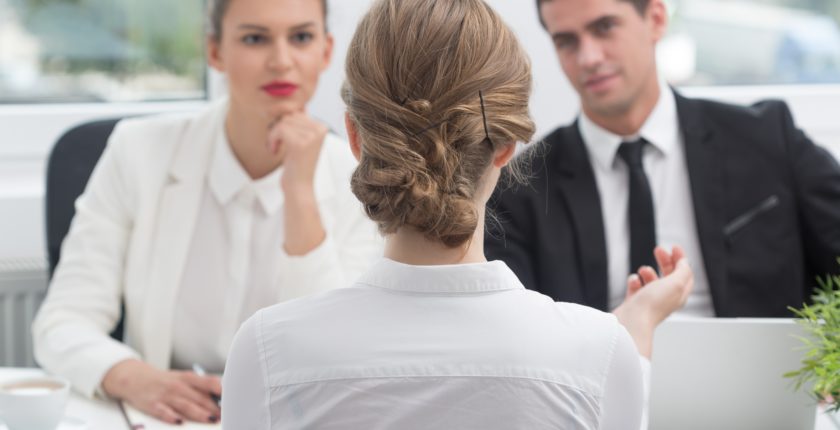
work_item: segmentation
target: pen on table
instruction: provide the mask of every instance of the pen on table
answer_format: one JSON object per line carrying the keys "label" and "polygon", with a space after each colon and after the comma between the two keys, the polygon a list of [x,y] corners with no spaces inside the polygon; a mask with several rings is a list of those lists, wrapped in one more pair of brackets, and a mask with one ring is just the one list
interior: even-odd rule
{"label": "pen on table", "polygon": [[138,423],[133,423],[129,417],[127,413],[124,405],[122,401],[118,401],[117,403],[123,417],[131,430],[141,430],[145,429],[144,424]]}
{"label": "pen on table", "polygon": [[[197,363],[193,363],[192,368],[193,372],[199,376],[206,376],[207,374],[205,370],[202,366]],[[221,401],[221,397],[215,394],[211,394],[211,398],[215,401],[217,405],[220,405]]]}

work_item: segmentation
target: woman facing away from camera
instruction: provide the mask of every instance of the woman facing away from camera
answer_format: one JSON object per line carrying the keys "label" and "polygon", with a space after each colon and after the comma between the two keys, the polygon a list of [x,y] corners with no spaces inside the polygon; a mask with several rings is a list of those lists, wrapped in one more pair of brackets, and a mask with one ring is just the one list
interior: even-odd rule
{"label": "woman facing away from camera", "polygon": [[665,278],[642,273],[648,284],[639,288],[637,277],[630,280],[632,292],[618,312],[624,325],[613,315],[573,304],[557,303],[537,292],[526,290],[503,261],[487,262],[483,252],[485,205],[504,167],[513,156],[515,141],[530,141],[535,128],[527,112],[531,85],[530,63],[514,36],[497,14],[481,0],[377,0],[359,25],[347,56],[344,96],[351,147],[361,163],[353,175],[352,189],[387,239],[385,257],[349,288],[335,290],[263,309],[247,321],[236,335],[224,377],[223,426],[232,429],[430,429],[638,429],[643,403],[642,372],[636,343],[645,351],[657,322],[683,303],[693,277],[685,261],[659,250]]}
{"label": "woman facing away from camera", "polygon": [[[33,326],[36,359],[47,371],[67,377],[79,393],[114,397],[170,423],[219,421],[221,412],[213,397],[221,395],[221,378],[190,371],[196,363],[210,374],[222,372],[232,339],[241,323],[260,308],[311,293],[349,284],[381,256],[381,239],[348,187],[350,176],[357,163],[347,145],[306,113],[306,107],[331,56],[333,37],[326,31],[326,0],[210,0],[209,9],[208,57],[210,65],[226,76],[229,96],[199,113],[125,120],[118,124],[86,190],[77,203],[77,211],[47,298]],[[125,307],[124,343],[108,337],[121,317],[121,302]]]}

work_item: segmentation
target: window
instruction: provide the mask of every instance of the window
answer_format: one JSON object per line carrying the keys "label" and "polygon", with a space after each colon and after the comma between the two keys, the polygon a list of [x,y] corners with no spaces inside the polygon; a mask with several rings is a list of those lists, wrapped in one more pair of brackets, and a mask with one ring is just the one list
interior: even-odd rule
{"label": "window", "polygon": [[0,0],[0,103],[112,102],[161,101],[199,99],[206,97],[206,71],[203,49],[203,0]]}
{"label": "window", "polygon": [[834,0],[670,0],[671,22],[670,31],[659,47],[660,65],[668,81],[681,85],[746,85],[813,84],[840,83],[840,1]]}

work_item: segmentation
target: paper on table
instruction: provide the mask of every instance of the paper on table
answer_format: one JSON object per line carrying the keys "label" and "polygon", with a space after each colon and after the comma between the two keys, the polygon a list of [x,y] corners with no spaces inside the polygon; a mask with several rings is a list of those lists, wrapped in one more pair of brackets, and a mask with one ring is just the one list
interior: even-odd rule
{"label": "paper on table", "polygon": [[221,424],[207,424],[191,422],[185,422],[181,425],[174,425],[166,423],[149,416],[125,403],[122,403],[125,413],[130,425],[133,430],[165,430],[169,429],[188,430],[221,430]]}

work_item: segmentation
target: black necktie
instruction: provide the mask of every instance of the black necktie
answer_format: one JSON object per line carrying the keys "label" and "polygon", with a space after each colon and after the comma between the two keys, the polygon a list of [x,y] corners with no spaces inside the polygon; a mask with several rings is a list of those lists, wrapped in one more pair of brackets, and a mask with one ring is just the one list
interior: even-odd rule
{"label": "black necktie", "polygon": [[648,142],[642,138],[632,142],[624,142],[619,146],[618,154],[624,161],[628,167],[629,189],[629,198],[628,209],[630,232],[630,273],[635,273],[641,266],[646,265],[658,270],[653,253],[656,243],[656,233],[653,200],[650,185],[642,163],[642,156],[644,147]]}

